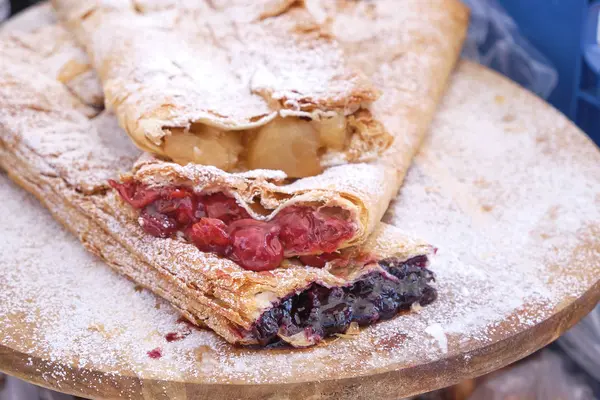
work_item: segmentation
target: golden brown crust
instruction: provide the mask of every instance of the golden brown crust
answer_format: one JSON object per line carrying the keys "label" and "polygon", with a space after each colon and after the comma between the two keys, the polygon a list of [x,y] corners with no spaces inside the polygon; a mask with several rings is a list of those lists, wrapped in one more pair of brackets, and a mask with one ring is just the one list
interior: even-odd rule
{"label": "golden brown crust", "polygon": [[[171,239],[148,238],[133,221],[108,214],[105,210],[115,210],[108,204],[116,199],[103,199],[101,195],[82,195],[70,188],[58,177],[43,176],[20,159],[12,157],[2,145],[0,149],[0,162],[14,181],[37,197],[52,213],[54,217],[77,236],[87,249],[103,259],[114,269],[167,300],[190,320],[199,325],[207,326],[230,342],[240,344],[255,344],[259,343],[248,332],[261,314],[278,300],[301,290],[316,282],[328,286],[343,286],[380,267],[374,264],[356,270],[344,271],[344,277],[334,275],[325,270],[303,267],[296,267],[267,274],[247,271],[209,254],[202,254],[191,245],[176,243]],[[372,248],[374,253],[406,259],[432,253],[431,246],[404,235],[391,226],[382,225],[366,245],[359,251],[368,252]],[[155,255],[167,252],[167,257],[148,257],[148,251]],[[222,268],[224,263],[230,268]]]}

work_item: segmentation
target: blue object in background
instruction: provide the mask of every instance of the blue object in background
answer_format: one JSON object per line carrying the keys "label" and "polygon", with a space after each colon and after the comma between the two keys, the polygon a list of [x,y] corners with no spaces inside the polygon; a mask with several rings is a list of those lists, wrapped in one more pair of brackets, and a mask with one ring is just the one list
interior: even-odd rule
{"label": "blue object in background", "polygon": [[[600,71],[592,69],[592,65],[600,66],[600,48],[598,44],[598,13],[600,9],[600,1],[584,0],[499,0],[502,5],[516,21],[522,34],[553,63],[559,74],[558,85],[548,100],[552,104],[580,126],[596,143],[600,143]],[[584,58],[584,48],[588,56],[595,57],[590,64]]]}

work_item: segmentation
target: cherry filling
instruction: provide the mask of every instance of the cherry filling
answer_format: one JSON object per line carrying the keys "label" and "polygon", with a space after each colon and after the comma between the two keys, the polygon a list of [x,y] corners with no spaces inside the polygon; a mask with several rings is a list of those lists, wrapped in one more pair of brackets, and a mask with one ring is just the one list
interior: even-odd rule
{"label": "cherry filling", "polygon": [[230,235],[232,242],[233,252],[230,258],[239,263],[247,269],[258,271],[274,269],[279,266],[284,257],[284,249],[279,237],[280,229],[278,225],[250,219],[243,219],[233,222],[229,227]]}
{"label": "cherry filling", "polygon": [[367,274],[351,284],[341,287],[328,288],[315,283],[301,293],[290,296],[268,311],[264,312],[253,328],[252,333],[262,346],[278,340],[278,335],[292,336],[303,331],[314,343],[332,334],[345,332],[353,321],[361,325],[368,325],[380,320],[390,319],[400,311],[409,309],[414,303],[419,303],[422,307],[431,303],[437,298],[437,290],[428,284],[434,280],[434,273],[424,268],[427,263],[427,256],[419,256],[403,262],[393,259],[379,261],[380,266],[389,273],[373,272]]}
{"label": "cherry filling", "polygon": [[285,256],[326,253],[318,256],[301,256],[301,260],[310,266],[323,267],[327,261],[336,257],[333,253],[345,241],[351,238],[355,232],[354,224],[334,213],[331,207],[316,208],[297,206],[292,206],[282,210],[269,222],[255,220],[232,198],[223,193],[203,194],[194,193],[191,189],[183,187],[150,188],[132,181],[118,182],[110,180],[110,185],[117,190],[121,197],[135,209],[140,211],[140,224],[146,233],[165,239],[181,232],[191,242],[202,251],[213,252],[236,262],[245,269],[257,271],[271,270],[278,267]]}
{"label": "cherry filling", "polygon": [[286,249],[290,250],[296,253],[313,253],[318,245],[318,251],[327,253],[336,251],[339,243],[338,237],[349,238],[354,234],[354,227],[350,225],[347,221],[328,215],[324,212],[316,212],[315,210],[305,207],[293,206],[283,210],[276,216],[275,221],[281,228],[280,238]]}
{"label": "cherry filling", "polygon": [[302,263],[306,265],[318,268],[323,268],[326,264],[328,262],[336,261],[336,266],[342,266],[342,264],[348,265],[349,259],[344,258],[338,253],[323,253],[316,255],[310,255],[300,256],[299,258]]}
{"label": "cherry filling", "polygon": [[201,202],[206,206],[206,212],[209,217],[222,220],[224,223],[228,224],[233,221],[241,219],[249,219],[251,218],[247,211],[237,204],[236,200],[221,193],[216,193],[211,195],[201,196]]}
{"label": "cherry filling", "polygon": [[202,251],[209,252],[214,252],[220,254],[226,255],[231,253],[231,239],[229,235],[227,227],[224,222],[218,219],[205,217],[207,218],[201,218],[195,223],[188,227],[185,232],[187,238]]}

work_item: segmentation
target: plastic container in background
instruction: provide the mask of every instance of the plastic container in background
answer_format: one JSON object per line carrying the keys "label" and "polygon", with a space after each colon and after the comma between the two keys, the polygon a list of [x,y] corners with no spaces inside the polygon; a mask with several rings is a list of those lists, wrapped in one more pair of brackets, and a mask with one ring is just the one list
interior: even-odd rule
{"label": "plastic container in background", "polygon": [[590,5],[584,26],[584,31],[582,41],[582,49],[584,56],[584,58],[587,64],[596,75],[600,75],[600,31],[599,27],[600,21],[599,17],[600,15],[600,2]]}
{"label": "plastic container in background", "polygon": [[590,61],[589,54],[595,54],[594,46],[599,42],[593,33],[598,31],[593,21],[597,16],[600,0],[498,0],[516,22],[524,36],[552,62],[560,75],[557,87],[548,100],[553,105],[578,124],[596,143],[600,143],[600,77]]}
{"label": "plastic container in background", "polygon": [[496,0],[462,0],[471,8],[471,19],[468,33],[462,56],[492,68],[520,84],[520,85],[546,99],[548,98],[556,86],[558,79],[558,74],[552,63],[529,42],[521,33],[515,22],[507,13]]}
{"label": "plastic container in background", "polygon": [[572,118],[583,128],[595,137],[597,144],[600,140],[600,25],[600,1],[596,1],[587,8],[584,23],[581,45],[581,49],[583,56],[583,63],[581,72],[579,85],[576,91],[577,101],[574,106]]}
{"label": "plastic container in background", "polygon": [[0,0],[0,22],[5,21],[3,20],[7,19],[10,14],[11,9],[9,0]]}

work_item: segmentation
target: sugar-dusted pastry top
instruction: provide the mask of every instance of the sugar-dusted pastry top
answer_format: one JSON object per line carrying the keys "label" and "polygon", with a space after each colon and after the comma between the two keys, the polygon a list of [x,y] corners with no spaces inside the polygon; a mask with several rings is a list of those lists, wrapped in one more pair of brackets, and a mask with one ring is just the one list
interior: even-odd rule
{"label": "sugar-dusted pastry top", "polygon": [[[134,169],[134,177],[146,184],[170,184],[183,182],[198,188],[219,186],[225,191],[236,196],[242,204],[246,203],[250,211],[257,205],[265,209],[259,218],[267,217],[279,209],[295,203],[328,203],[349,211],[357,227],[355,235],[339,247],[344,247],[364,241],[381,217],[389,201],[396,192],[429,123],[449,72],[458,53],[466,22],[464,9],[452,0],[432,0],[425,2],[405,0],[403,8],[395,7],[395,1],[380,1],[376,3],[350,2],[338,2],[334,8],[330,2],[308,2],[308,9],[312,15],[324,15],[323,23],[330,29],[346,51],[349,58],[383,88],[383,97],[372,105],[377,117],[397,139],[380,160],[370,163],[342,165],[330,168],[320,175],[290,182],[280,173],[274,171],[256,170],[240,174],[230,174],[214,168],[190,164],[186,166],[163,162],[156,158],[148,157]],[[58,71],[78,70],[70,66],[88,64],[81,52],[62,28],[54,25],[21,37],[16,48],[29,57],[44,53],[46,58],[40,58],[39,65],[50,66]],[[35,46],[43,36],[50,38],[45,46],[57,50],[53,52],[43,51],[44,46]],[[73,90],[81,97],[95,93],[86,86],[82,86],[80,90]],[[48,54],[56,54],[50,62],[45,62]],[[88,70],[84,73],[94,79],[92,72]],[[18,51],[9,57],[20,57]],[[20,43],[31,43],[26,48]]]}
{"label": "sugar-dusted pastry top", "polygon": [[[90,115],[95,115],[104,105],[102,87],[97,75],[91,66],[86,53],[76,42],[71,33],[57,23],[52,23],[25,33],[6,29],[0,31],[2,57],[18,60],[34,64],[42,72],[55,78],[66,85],[85,104],[92,107],[89,111]],[[41,13],[49,7],[39,8]],[[37,16],[41,19],[45,13]],[[51,11],[47,10],[51,15]]]}
{"label": "sugar-dusted pastry top", "polygon": [[314,175],[331,165],[372,160],[391,145],[393,138],[369,112],[370,104],[381,95],[364,73],[349,64],[336,40],[316,22],[301,2],[283,1],[197,1],[192,4],[164,1],[133,3],[127,0],[84,2],[58,0],[54,3],[62,18],[88,51],[103,83],[107,106],[113,109],[123,127],[139,147],[182,164],[190,162],[216,166],[227,171],[254,169],[280,169],[293,178]]}

